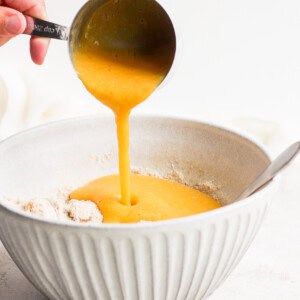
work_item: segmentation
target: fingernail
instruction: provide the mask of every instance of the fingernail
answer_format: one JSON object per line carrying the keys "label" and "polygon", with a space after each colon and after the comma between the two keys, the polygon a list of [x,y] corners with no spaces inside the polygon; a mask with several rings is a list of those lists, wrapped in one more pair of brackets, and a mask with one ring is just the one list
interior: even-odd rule
{"label": "fingernail", "polygon": [[5,27],[7,32],[11,34],[18,34],[20,31],[22,24],[20,19],[19,16],[15,15],[11,15],[13,16],[8,16],[6,19]]}

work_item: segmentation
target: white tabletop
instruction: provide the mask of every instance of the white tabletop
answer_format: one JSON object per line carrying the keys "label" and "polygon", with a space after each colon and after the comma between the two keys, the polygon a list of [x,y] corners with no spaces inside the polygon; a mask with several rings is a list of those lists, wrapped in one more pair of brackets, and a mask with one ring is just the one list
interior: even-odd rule
{"label": "white tabletop", "polygon": [[[229,126],[242,130],[253,136],[266,146],[275,156],[292,142],[300,139],[300,84],[300,2],[296,0],[283,1],[265,0],[240,1],[236,0],[190,0],[186,1],[174,0],[161,1],[171,13],[180,39],[178,54],[173,75],[169,79],[165,86],[158,91],[145,103],[138,108],[136,112],[185,116]],[[23,36],[0,49],[0,104],[8,101],[15,103],[7,111],[0,105],[0,136],[3,138],[25,128],[57,119],[76,115],[106,111],[103,106],[95,102],[84,90],[72,69],[65,43],[53,40],[45,66],[35,68],[30,62],[27,50],[27,37]],[[299,157],[283,174],[278,193],[274,196],[274,200],[268,216],[248,252],[234,271],[222,286],[210,298],[211,300],[228,299],[300,299],[300,185],[299,181],[300,167]],[[0,300],[24,300],[45,299],[24,277],[14,264],[0,243]],[[50,0],[48,4],[50,18],[57,23],[70,24],[72,17],[85,0],[72,0],[72,4],[58,0]],[[9,91],[8,96],[3,90]]]}

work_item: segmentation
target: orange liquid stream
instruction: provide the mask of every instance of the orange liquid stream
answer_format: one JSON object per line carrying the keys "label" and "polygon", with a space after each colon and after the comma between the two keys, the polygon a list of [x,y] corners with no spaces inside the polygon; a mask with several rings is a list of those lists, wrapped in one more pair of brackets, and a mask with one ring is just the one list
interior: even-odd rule
{"label": "orange liquid stream", "polygon": [[145,100],[152,93],[163,78],[162,70],[156,70],[156,72],[150,68],[134,68],[129,60],[127,65],[119,63],[117,58],[111,57],[106,57],[97,53],[93,55],[87,50],[83,50],[74,54],[74,62],[80,78],[89,92],[95,96],[99,100],[107,106],[114,112],[117,128],[117,133],[119,152],[119,168],[121,191],[121,200],[123,204],[130,205],[130,169],[129,146],[129,116],[132,108]]}

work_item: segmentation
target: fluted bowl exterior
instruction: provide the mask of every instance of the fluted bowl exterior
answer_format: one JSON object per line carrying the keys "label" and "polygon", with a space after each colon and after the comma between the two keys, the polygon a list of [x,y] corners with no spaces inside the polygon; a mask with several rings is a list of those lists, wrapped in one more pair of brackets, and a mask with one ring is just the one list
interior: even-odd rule
{"label": "fluted bowl exterior", "polygon": [[18,266],[30,281],[50,299],[177,299],[203,299],[214,291],[227,277],[237,264],[249,246],[261,224],[269,203],[266,194],[260,201],[256,201],[255,206],[251,203],[241,207],[201,219],[196,218],[166,225],[147,226],[136,228],[103,229],[84,227],[76,227],[57,225],[24,218],[4,210],[0,209],[0,235],[3,243]]}

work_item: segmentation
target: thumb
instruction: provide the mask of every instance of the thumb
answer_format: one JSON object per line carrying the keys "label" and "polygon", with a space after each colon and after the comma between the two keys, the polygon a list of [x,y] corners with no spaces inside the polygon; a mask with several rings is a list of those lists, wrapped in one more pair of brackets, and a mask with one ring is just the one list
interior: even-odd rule
{"label": "thumb", "polygon": [[26,21],[24,16],[19,12],[15,10],[6,7],[0,6],[0,46],[4,44],[10,39],[15,36],[20,34],[23,33],[26,27]]}

